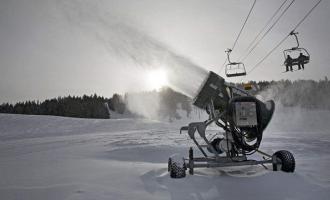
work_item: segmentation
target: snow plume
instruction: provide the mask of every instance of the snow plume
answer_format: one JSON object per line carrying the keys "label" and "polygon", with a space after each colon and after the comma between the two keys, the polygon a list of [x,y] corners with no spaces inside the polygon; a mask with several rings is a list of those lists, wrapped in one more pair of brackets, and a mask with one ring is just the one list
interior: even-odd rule
{"label": "snow plume", "polygon": [[162,43],[136,27],[133,24],[122,18],[115,17],[104,11],[99,1],[57,1],[58,8],[63,12],[71,27],[77,27],[85,33],[91,34],[96,40],[106,47],[111,56],[115,55],[124,61],[127,61],[140,68],[144,71],[161,68],[166,72],[169,80],[170,87],[185,94],[190,97],[194,97],[199,87],[208,74],[206,70],[198,66],[186,58],[176,53]]}
{"label": "snow plume", "polygon": [[311,80],[300,80],[292,82],[288,80],[284,81],[275,82],[271,84],[265,89],[260,92],[257,96],[262,100],[274,99],[278,104],[287,107],[298,107],[307,108],[326,109],[330,109],[330,100],[329,102],[330,94],[330,83],[327,79],[325,80],[320,80],[319,82]]}
{"label": "snow plume", "polygon": [[125,96],[126,105],[129,111],[135,114],[137,114],[150,119],[159,119],[158,112],[160,108],[160,97],[158,92],[145,92],[141,93],[137,93],[127,94]]}
{"label": "snow plume", "polygon": [[263,101],[271,99],[275,101],[276,107],[273,119],[270,124],[270,130],[302,131],[307,131],[320,130],[325,131],[329,130],[330,126],[328,122],[330,115],[329,108],[330,110],[330,82],[326,80],[315,81],[311,80],[300,80],[292,82],[288,80],[276,82],[271,83],[268,87],[260,92],[256,97]]}
{"label": "snow plume", "polygon": [[256,98],[257,98],[262,101],[272,100],[276,101],[279,99],[275,99],[280,90],[283,90],[283,86],[279,84],[273,84],[271,85],[265,89],[260,91],[256,96]]}

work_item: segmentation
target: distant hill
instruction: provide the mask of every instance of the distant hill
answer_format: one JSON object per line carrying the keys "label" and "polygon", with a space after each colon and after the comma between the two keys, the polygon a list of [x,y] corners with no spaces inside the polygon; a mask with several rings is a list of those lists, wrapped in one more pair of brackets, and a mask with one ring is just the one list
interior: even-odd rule
{"label": "distant hill", "polygon": [[[186,96],[167,87],[165,87],[158,91],[154,91],[134,93],[128,93],[123,95],[115,94],[110,98],[101,97],[95,94],[90,96],[84,95],[82,97],[74,96],[60,97],[46,100],[42,102],[36,101],[31,101],[19,102],[15,104],[4,103],[0,105],[0,113],[28,114],[37,115],[50,115],[71,117],[84,118],[97,118],[106,119],[108,118],[146,117],[154,119],[166,119],[170,121],[180,119],[183,117],[189,118],[192,113],[195,109],[192,104],[192,100]],[[300,107],[310,109],[326,109],[330,110],[330,81],[326,78],[318,81],[310,80],[303,80],[291,81],[287,80],[273,81],[250,82],[252,89],[248,92],[262,99],[272,99],[285,107]],[[243,84],[236,84],[237,87],[243,88]]]}

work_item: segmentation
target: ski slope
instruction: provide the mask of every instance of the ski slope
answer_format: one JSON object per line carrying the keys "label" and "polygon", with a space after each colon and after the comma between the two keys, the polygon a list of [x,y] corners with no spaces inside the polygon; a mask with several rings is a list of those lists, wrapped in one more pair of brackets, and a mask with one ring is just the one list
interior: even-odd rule
{"label": "ski slope", "polygon": [[184,120],[172,123],[164,123],[155,121],[139,119],[112,119],[108,120],[94,119],[79,119],[49,116],[33,116],[0,114],[0,199],[9,200],[19,199],[30,200],[58,200],[62,199],[71,200],[82,199],[109,200],[132,199],[136,200],[159,199],[181,200],[186,199],[279,199],[328,199],[330,194],[330,142],[329,123],[330,111],[309,111],[284,109],[275,113],[274,119],[264,135],[264,139],[261,148],[269,153],[282,149],[292,150],[296,158],[297,165],[296,172],[292,174],[271,171],[258,166],[220,169],[197,169],[195,175],[188,175],[183,179],[171,179],[167,172],[167,158],[174,153],[187,154],[188,147],[193,145],[185,134],[179,135],[177,130],[188,122]]}

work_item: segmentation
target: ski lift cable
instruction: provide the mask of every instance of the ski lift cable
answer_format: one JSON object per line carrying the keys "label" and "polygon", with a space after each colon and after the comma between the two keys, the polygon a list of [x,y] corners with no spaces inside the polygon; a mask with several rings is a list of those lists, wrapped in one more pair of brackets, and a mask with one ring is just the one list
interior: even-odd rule
{"label": "ski lift cable", "polygon": [[254,0],[253,4],[244,22],[242,27],[241,28],[241,29],[233,45],[231,49],[233,51],[235,47],[242,32],[249,18],[250,14],[251,14],[254,7],[256,3],[256,0]]}
{"label": "ski lift cable", "polygon": [[272,50],[267,53],[265,57],[260,60],[249,72],[248,70],[248,74],[249,74],[255,70],[258,66],[260,66],[261,63],[266,59],[280,46],[290,35],[286,35]]}
{"label": "ski lift cable", "polygon": [[283,10],[281,14],[276,20],[268,29],[262,36],[254,45],[249,51],[242,59],[242,61],[247,60],[245,59],[249,57],[249,56],[259,44],[266,36],[267,34],[271,32],[271,31],[284,15],[291,6],[295,1],[296,0],[291,0],[290,4]]}
{"label": "ski lift cable", "polygon": [[[248,73],[249,74],[253,72],[257,67],[259,67],[262,62],[266,59],[281,45],[290,35],[290,34],[292,31],[282,39],[272,50],[267,53],[265,57],[260,60]],[[309,11],[296,25],[293,30],[294,32],[302,23],[312,12],[321,2],[323,0],[319,0]],[[242,81],[244,78],[241,79],[241,80]]]}
{"label": "ski lift cable", "polygon": [[293,30],[294,33],[295,31],[303,22],[311,13],[321,2],[323,0],[319,0],[311,9],[310,11],[309,9],[309,11],[295,27]]}
{"label": "ski lift cable", "polygon": [[[284,5],[288,0],[284,0],[280,6],[269,19],[265,24],[264,26],[255,37],[250,43],[246,49],[244,50],[247,51],[252,47],[252,46],[257,39],[266,28],[267,28],[271,21],[273,21],[273,20],[278,13]],[[239,60],[241,60],[240,58]]]}
{"label": "ski lift cable", "polygon": [[[245,20],[242,27],[241,28],[238,35],[237,36],[233,45],[231,49],[232,50],[234,50],[235,47],[242,32],[249,18],[256,3],[256,0],[254,0],[254,1]],[[226,57],[225,61],[222,66],[219,72],[220,73],[221,73],[227,61],[227,59]]]}

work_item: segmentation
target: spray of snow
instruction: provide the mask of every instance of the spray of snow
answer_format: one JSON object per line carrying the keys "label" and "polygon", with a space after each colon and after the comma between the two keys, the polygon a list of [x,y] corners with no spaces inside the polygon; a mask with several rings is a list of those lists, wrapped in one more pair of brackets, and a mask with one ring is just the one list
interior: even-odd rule
{"label": "spray of snow", "polygon": [[300,80],[292,82],[288,80],[285,81],[275,82],[269,85],[268,88],[262,91],[257,96],[263,100],[268,99],[273,99],[283,106],[296,106],[304,108],[312,109],[330,109],[330,102],[329,104],[330,92],[329,83],[327,79],[318,81],[308,80]]}
{"label": "spray of snow", "polygon": [[134,113],[150,119],[159,119],[158,113],[160,106],[160,100],[159,93],[155,92],[147,92],[143,93],[136,93],[128,94],[124,97],[127,103],[128,109],[129,110]]}
{"label": "spray of snow", "polygon": [[310,80],[300,80],[292,83],[288,81],[283,81],[271,84],[268,88],[260,92],[257,96],[260,100],[265,101],[271,99],[275,101],[276,107],[273,119],[270,125],[270,130],[279,130],[284,131],[291,130],[304,132],[317,130],[328,131],[330,126],[326,121],[329,117],[329,110],[330,106],[329,101],[330,95],[329,90],[327,87],[327,80],[318,82]]}
{"label": "spray of snow", "polygon": [[[183,93],[190,97],[194,97],[204,79],[207,77],[208,72],[188,59],[176,53],[163,43],[157,40],[138,28],[134,24],[123,18],[118,18],[119,14],[115,17],[109,13],[105,12],[101,5],[96,2],[84,1],[58,1],[56,6],[73,28],[77,28],[85,34],[89,34],[107,49],[110,55],[118,57],[122,60],[132,63],[132,67],[137,68],[146,72],[152,70],[161,69],[166,72],[169,86],[175,90]],[[128,98],[128,107],[132,110],[148,117],[155,115],[144,109],[149,106],[150,109],[157,108],[158,97],[135,96]]]}

